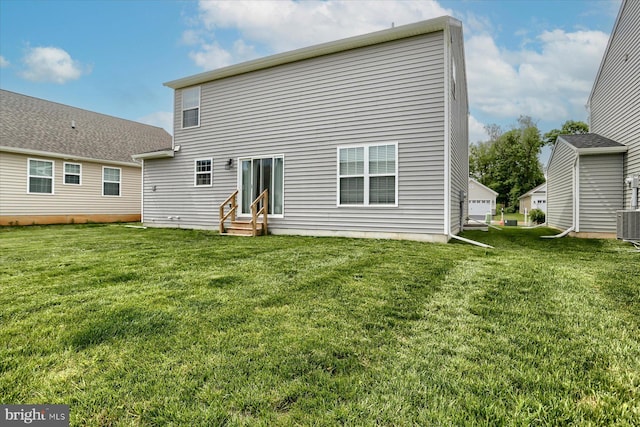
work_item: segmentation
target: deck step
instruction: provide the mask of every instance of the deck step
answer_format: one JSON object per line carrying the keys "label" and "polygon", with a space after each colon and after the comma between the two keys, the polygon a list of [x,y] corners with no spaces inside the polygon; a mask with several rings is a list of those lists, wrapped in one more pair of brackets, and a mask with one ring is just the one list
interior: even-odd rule
{"label": "deck step", "polygon": [[[252,226],[250,221],[233,221],[231,226],[225,228],[225,233],[221,233],[224,235],[253,236]],[[262,222],[258,222],[256,231],[256,235],[262,235],[264,230],[263,224]]]}

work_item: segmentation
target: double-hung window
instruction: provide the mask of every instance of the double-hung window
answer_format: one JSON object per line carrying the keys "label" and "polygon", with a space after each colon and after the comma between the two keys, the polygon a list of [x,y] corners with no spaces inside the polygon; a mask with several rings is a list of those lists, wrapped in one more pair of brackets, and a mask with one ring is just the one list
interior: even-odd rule
{"label": "double-hung window", "polygon": [[212,186],[212,159],[211,158],[207,159],[201,159],[195,160],[195,167],[194,186]]}
{"label": "double-hung window", "polygon": [[119,168],[103,167],[103,196],[120,196],[121,194],[120,190],[121,182],[121,169]]}
{"label": "double-hung window", "polygon": [[198,127],[200,124],[200,86],[182,90],[182,128]]}
{"label": "double-hung window", "polygon": [[54,186],[53,180],[54,174],[54,162],[52,161],[35,159],[28,159],[28,193],[53,194]]}
{"label": "double-hung window", "polygon": [[364,206],[371,206],[386,205],[397,206],[397,143],[389,144],[343,147],[338,147],[338,205],[343,206],[357,205]]}
{"label": "double-hung window", "polygon": [[75,185],[81,185],[81,164],[69,163],[64,162],[64,184]]}

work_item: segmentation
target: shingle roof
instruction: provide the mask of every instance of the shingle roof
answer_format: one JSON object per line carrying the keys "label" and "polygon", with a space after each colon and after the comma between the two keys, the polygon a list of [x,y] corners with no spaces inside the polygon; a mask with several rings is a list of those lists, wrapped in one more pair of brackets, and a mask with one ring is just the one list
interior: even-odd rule
{"label": "shingle roof", "polygon": [[172,144],[172,137],[164,129],[44,100],[0,89],[0,146],[65,155],[72,157],[110,161],[134,163],[131,155],[139,153],[170,148]]}
{"label": "shingle roof", "polygon": [[588,133],[586,134],[562,135],[558,136],[571,145],[578,149],[587,148],[601,148],[624,147],[624,145],[610,139],[594,133]]}

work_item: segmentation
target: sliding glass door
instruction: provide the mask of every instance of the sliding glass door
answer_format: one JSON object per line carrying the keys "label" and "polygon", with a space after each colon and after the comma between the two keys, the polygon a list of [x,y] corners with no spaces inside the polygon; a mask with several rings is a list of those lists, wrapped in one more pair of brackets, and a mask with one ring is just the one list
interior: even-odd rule
{"label": "sliding glass door", "polygon": [[241,209],[242,214],[251,214],[250,204],[265,190],[268,190],[269,199],[268,210],[268,214],[283,215],[283,173],[284,165],[282,156],[273,156],[275,157],[257,158],[248,158],[240,160],[241,169],[240,173]]}

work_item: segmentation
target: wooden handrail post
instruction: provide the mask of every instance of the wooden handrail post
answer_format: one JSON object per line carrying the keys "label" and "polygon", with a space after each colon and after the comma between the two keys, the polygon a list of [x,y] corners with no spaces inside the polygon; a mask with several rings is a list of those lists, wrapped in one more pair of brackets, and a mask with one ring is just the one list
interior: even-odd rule
{"label": "wooden handrail post", "polygon": [[[237,199],[238,190],[235,190],[219,207],[219,233],[225,233],[224,223],[226,219],[230,216],[232,221],[236,221]],[[225,208],[228,203],[230,206],[230,211],[225,214]]]}
{"label": "wooden handrail post", "polygon": [[[266,234],[268,225],[267,223],[268,219],[268,190],[265,189],[254,201],[251,205],[252,219],[251,218],[252,232],[252,236],[256,237],[257,231],[257,223],[258,217],[261,213],[263,216],[263,233]],[[262,208],[258,211],[258,205],[261,200],[262,202]]]}

